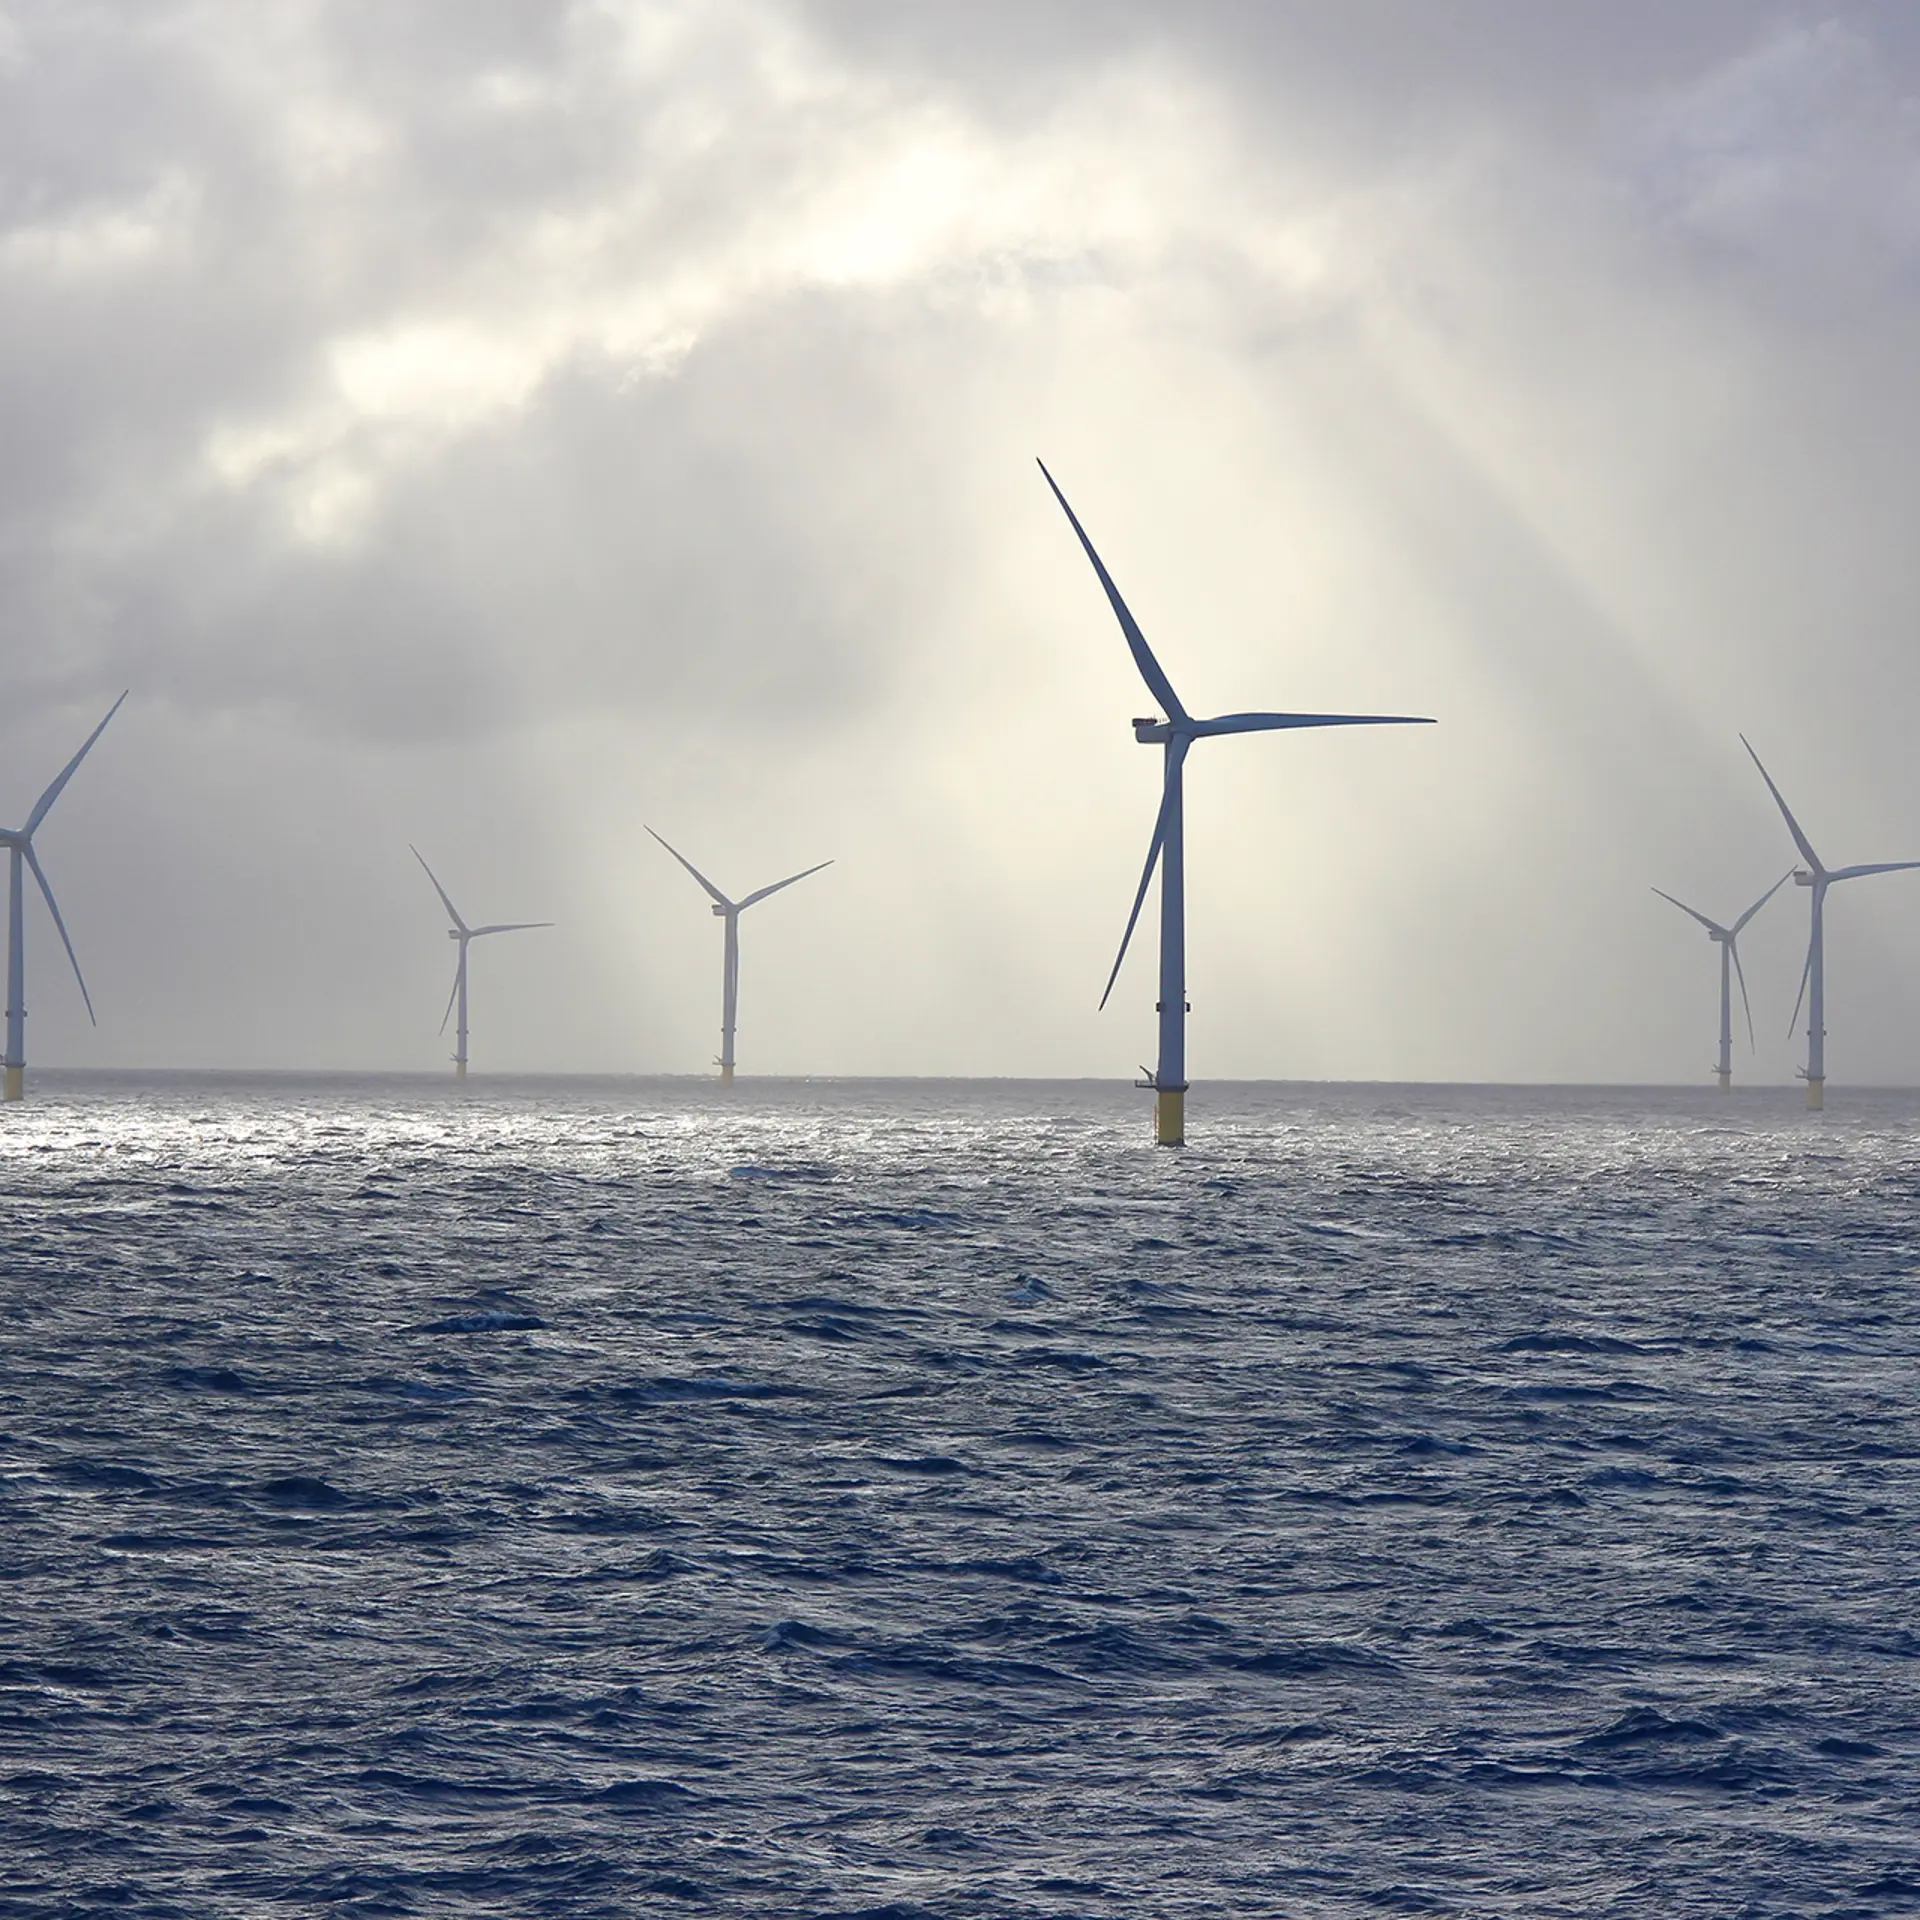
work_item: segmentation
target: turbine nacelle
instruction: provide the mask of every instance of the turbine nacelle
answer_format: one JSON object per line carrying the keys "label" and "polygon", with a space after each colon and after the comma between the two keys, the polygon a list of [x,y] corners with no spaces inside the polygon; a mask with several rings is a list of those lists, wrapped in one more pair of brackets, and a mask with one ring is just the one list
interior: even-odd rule
{"label": "turbine nacelle", "polygon": [[1136,717],[1130,722],[1137,741],[1143,744],[1163,743],[1171,737],[1172,728],[1170,722],[1152,717],[1142,718]]}
{"label": "turbine nacelle", "polygon": [[1812,887],[1816,882],[1816,875],[1807,869],[1795,869],[1791,875],[1794,885],[1801,887]]}

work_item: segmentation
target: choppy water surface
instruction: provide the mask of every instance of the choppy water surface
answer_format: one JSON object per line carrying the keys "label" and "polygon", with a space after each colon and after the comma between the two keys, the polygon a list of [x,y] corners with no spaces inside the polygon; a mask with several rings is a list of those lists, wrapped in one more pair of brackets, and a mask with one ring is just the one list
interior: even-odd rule
{"label": "choppy water surface", "polygon": [[1154,1153],[1141,1095],[1095,1086],[778,1085],[721,1096],[686,1084],[118,1080],[47,1077],[0,1125],[5,1242],[0,1411],[0,1913],[755,1915],[1893,1914],[1920,1911],[1920,1517],[1914,1504],[1920,1097],[1844,1093],[1809,1117],[1793,1095],[1255,1089],[1195,1094],[1189,1152]]}

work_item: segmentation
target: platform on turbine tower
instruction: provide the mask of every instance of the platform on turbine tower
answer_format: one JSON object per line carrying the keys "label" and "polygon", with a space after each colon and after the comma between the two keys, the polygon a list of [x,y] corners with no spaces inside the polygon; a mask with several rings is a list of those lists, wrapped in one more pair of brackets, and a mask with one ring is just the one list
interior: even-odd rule
{"label": "platform on turbine tower", "polygon": [[1180,1147],[1185,1145],[1184,1124],[1184,1089],[1163,1088],[1156,1090],[1156,1144],[1165,1147]]}

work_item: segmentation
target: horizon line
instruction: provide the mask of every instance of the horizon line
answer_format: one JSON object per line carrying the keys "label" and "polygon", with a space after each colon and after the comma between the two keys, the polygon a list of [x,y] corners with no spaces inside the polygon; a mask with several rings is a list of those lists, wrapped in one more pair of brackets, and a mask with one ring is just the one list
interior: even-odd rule
{"label": "horizon line", "polygon": [[[1502,1090],[1705,1091],[1720,1096],[1709,1077],[1681,1080],[1593,1080],[1242,1076],[1195,1077],[1191,1087],[1397,1088]],[[46,1065],[32,1069],[36,1076],[96,1077],[388,1079],[459,1085],[443,1066],[386,1066]],[[841,1084],[1067,1085],[1142,1090],[1137,1081],[1125,1075],[872,1072],[808,1072],[740,1074],[736,1084],[802,1085]],[[515,1068],[484,1070],[470,1074],[471,1081],[682,1081],[723,1091],[704,1069],[647,1069]],[[1797,1076],[1789,1079],[1736,1081],[1730,1092],[1792,1091],[1805,1083]],[[1863,1091],[1920,1091],[1920,1081],[1850,1080],[1845,1085]]]}

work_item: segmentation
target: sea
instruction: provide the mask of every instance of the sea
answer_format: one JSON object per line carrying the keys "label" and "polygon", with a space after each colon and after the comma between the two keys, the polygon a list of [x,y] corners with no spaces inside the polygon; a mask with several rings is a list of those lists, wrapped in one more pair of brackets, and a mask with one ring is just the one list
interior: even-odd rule
{"label": "sea", "polygon": [[779,1915],[794,1920],[1068,1920],[1068,1916],[1878,1916],[1920,1912],[1920,1093],[1833,1087],[1820,1115],[1796,1091],[1196,1085],[1185,1152],[1154,1150],[1146,1094],[1093,1082],[555,1080],[46,1074],[0,1125],[0,1916]]}

